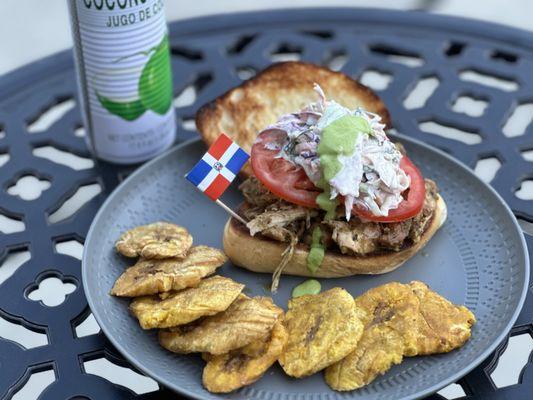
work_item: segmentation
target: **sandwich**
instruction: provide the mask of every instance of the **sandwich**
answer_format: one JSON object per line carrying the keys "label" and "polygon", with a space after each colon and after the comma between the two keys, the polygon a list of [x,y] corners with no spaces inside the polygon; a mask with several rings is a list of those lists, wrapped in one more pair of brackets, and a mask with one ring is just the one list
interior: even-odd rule
{"label": "sandwich", "polygon": [[443,224],[446,218],[446,205],[434,181],[425,179],[402,147],[389,139],[385,131],[390,126],[389,115],[383,103],[371,90],[343,74],[310,64],[298,62],[274,64],[251,80],[232,90],[200,109],[196,119],[198,129],[208,144],[216,138],[217,132],[224,131],[251,154],[250,164],[244,171],[246,180],[239,186],[245,199],[238,211],[247,224],[230,217],[224,229],[223,239],[224,251],[235,265],[254,271],[274,274],[274,291],[281,274],[329,278],[365,274],[380,274],[394,270],[419,251]]}

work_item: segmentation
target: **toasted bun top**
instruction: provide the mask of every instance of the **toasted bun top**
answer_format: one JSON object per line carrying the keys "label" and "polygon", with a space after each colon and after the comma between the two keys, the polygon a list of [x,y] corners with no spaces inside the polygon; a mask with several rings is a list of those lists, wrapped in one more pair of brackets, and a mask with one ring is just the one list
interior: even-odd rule
{"label": "toasted bun top", "polygon": [[[342,73],[333,71],[313,64],[301,62],[284,62],[270,66],[254,77],[200,108],[196,116],[196,126],[207,145],[211,145],[223,131],[249,153],[258,133],[269,125],[275,123],[282,115],[300,110],[308,104],[319,99],[313,88],[313,84],[317,83],[321,86],[327,98],[351,109],[360,106],[381,116],[385,124],[390,127],[390,117],[385,105],[370,89]],[[248,176],[252,170],[248,165],[243,172]]]}

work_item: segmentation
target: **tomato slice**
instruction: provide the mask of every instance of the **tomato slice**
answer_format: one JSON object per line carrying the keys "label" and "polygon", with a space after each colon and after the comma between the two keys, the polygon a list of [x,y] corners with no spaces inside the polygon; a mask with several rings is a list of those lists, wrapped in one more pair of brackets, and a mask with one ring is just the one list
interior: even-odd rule
{"label": "tomato slice", "polygon": [[267,143],[278,142],[286,133],[279,131],[268,131],[259,135],[251,150],[251,164],[255,175],[263,184],[268,189],[277,196],[289,202],[311,208],[318,208],[316,202],[316,198],[321,191],[311,182],[302,168],[282,158],[275,158],[279,151],[277,150],[271,150],[266,147]]}
{"label": "tomato slice", "polygon": [[425,182],[420,172],[407,156],[403,156],[400,162],[400,166],[410,178],[410,185],[408,189],[402,193],[404,199],[396,209],[390,210],[387,216],[376,216],[369,210],[355,206],[353,211],[360,217],[366,219],[377,222],[398,222],[412,217],[419,213],[423,206],[425,198]]}
{"label": "tomato slice", "polygon": [[[251,163],[255,176],[262,182],[264,186],[277,196],[289,202],[311,208],[319,208],[316,202],[316,198],[321,191],[309,179],[302,167],[296,165],[282,158],[275,158],[279,151],[267,149],[267,144],[272,142],[279,143],[285,134],[283,131],[266,131],[259,135],[251,150]],[[425,196],[425,186],[423,178],[416,166],[404,155],[401,162],[400,166],[411,179],[410,187],[404,194],[404,199],[398,208],[390,211],[387,217],[374,216],[369,210],[356,207],[351,212],[365,219],[378,222],[398,222],[412,217],[418,213],[422,208]]]}

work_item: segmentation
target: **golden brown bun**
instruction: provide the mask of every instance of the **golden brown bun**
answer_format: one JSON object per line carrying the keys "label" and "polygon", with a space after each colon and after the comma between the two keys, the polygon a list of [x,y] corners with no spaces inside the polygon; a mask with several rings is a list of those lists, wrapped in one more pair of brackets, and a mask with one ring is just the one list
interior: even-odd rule
{"label": "golden brown bun", "polygon": [[[326,96],[351,109],[360,106],[381,116],[385,124],[390,127],[389,113],[380,99],[368,88],[342,73],[333,71],[313,64],[300,62],[284,62],[270,66],[254,77],[200,108],[196,115],[196,127],[208,146],[212,144],[223,131],[249,153],[258,133],[278,120],[282,115],[300,110],[308,104],[318,100],[317,94],[313,89],[313,84],[318,83],[322,88]],[[242,172],[248,177],[252,172],[248,163]]]}
{"label": "golden brown bun", "polygon": [[[331,252],[327,252],[321,266],[315,274],[311,273],[307,267],[308,246],[298,243],[291,260],[283,271],[283,274],[324,278],[341,277],[362,274],[381,274],[394,270],[418,252],[431,238],[442,225],[446,219],[447,211],[445,202],[439,194],[435,214],[419,242],[400,251],[389,251],[381,253],[362,256],[354,256]],[[279,242],[258,236],[252,237],[242,224],[231,218],[227,223],[224,230],[223,241],[224,251],[234,264],[255,272],[272,273],[280,263],[283,251],[288,244]]]}

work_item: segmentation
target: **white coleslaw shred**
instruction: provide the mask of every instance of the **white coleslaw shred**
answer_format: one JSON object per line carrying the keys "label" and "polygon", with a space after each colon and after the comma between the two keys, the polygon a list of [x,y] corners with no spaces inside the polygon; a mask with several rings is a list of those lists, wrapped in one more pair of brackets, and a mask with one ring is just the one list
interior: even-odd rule
{"label": "white coleslaw shred", "polygon": [[329,182],[332,200],[340,195],[344,197],[346,220],[350,219],[352,209],[354,205],[369,210],[376,216],[387,216],[390,210],[396,209],[403,199],[402,194],[410,185],[410,179],[400,167],[402,154],[388,138],[384,130],[385,126],[381,121],[381,117],[360,107],[352,111],[332,100],[327,100],[323,91],[316,83],[314,88],[320,99],[306,106],[300,111],[282,116],[277,122],[269,126],[262,132],[281,131],[285,133],[278,142],[271,142],[267,145],[270,150],[279,150],[277,157],[281,157],[302,167],[311,181],[316,184],[322,179],[318,149],[323,130],[334,121],[347,115],[359,116],[365,119],[371,127],[371,134],[360,134],[357,138],[353,153],[347,156],[341,155],[337,157],[342,167]]}

